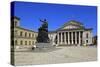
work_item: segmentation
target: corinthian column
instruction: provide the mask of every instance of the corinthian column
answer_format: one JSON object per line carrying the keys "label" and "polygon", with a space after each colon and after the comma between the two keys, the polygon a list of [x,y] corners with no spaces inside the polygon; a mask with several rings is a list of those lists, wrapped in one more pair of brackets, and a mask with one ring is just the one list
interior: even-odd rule
{"label": "corinthian column", "polygon": [[72,41],[71,41],[73,45],[73,33],[72,31],[71,34],[71,39]]}
{"label": "corinthian column", "polygon": [[68,34],[68,44],[70,44],[69,38],[70,40],[69,31]]}
{"label": "corinthian column", "polygon": [[79,33],[79,42],[78,46],[80,46],[80,39],[81,41],[80,35],[80,31]]}
{"label": "corinthian column", "polygon": [[61,33],[61,45],[62,43],[62,31]]}
{"label": "corinthian column", "polygon": [[66,32],[64,32],[64,42],[66,45]]}
{"label": "corinthian column", "polygon": [[59,44],[59,33],[57,33],[57,44]]}
{"label": "corinthian column", "polygon": [[77,32],[75,32],[75,44],[77,44]]}

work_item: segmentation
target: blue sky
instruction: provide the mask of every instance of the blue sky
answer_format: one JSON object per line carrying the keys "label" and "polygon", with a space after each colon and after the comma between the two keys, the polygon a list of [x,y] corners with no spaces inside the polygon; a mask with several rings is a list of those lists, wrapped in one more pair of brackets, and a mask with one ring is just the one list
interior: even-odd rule
{"label": "blue sky", "polygon": [[18,2],[14,2],[14,16],[16,16],[20,18],[20,26],[24,28],[29,29],[36,31],[38,31],[38,29],[42,23],[38,20],[40,19],[44,19],[45,17],[48,21],[49,27],[49,31],[53,31],[57,29],[63,25],[65,23],[71,20],[75,20],[80,22],[83,23],[86,28],[93,28],[93,35],[96,35],[97,33],[97,7],[95,6],[87,6],[73,5],[59,4],[61,5],[57,4],[53,4],[43,3],[45,4],[41,3],[25,2],[20,2],[16,1]]}

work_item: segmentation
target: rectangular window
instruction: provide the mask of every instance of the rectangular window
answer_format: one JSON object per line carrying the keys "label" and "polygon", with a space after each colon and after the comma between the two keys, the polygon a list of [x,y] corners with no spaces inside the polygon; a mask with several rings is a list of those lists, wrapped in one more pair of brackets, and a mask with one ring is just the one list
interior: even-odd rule
{"label": "rectangular window", "polygon": [[29,45],[31,45],[31,41],[29,41]]}
{"label": "rectangular window", "polygon": [[29,37],[31,37],[31,33],[29,33]]}
{"label": "rectangular window", "polygon": [[27,37],[27,32],[25,32],[25,37]]}
{"label": "rectangular window", "polygon": [[20,44],[23,45],[23,41],[20,41]]}
{"label": "rectangular window", "polygon": [[27,41],[25,41],[25,45],[27,45]]}
{"label": "rectangular window", "polygon": [[20,33],[20,36],[24,35],[23,34],[22,30]]}

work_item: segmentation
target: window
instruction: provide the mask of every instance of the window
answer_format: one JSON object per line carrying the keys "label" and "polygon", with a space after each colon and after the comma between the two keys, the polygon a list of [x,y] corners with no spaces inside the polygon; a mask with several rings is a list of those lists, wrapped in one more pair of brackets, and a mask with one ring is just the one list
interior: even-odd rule
{"label": "window", "polygon": [[88,38],[88,32],[86,35],[86,38]]}
{"label": "window", "polygon": [[31,45],[31,41],[29,41],[29,45]]}
{"label": "window", "polygon": [[25,41],[25,45],[27,45],[27,41]]}
{"label": "window", "polygon": [[29,37],[31,37],[31,34],[29,32]]}
{"label": "window", "polygon": [[27,37],[27,32],[25,32],[25,37]]}
{"label": "window", "polygon": [[23,33],[23,32],[21,30],[20,35],[21,37]]}
{"label": "window", "polygon": [[20,44],[23,45],[23,41],[20,41]]}

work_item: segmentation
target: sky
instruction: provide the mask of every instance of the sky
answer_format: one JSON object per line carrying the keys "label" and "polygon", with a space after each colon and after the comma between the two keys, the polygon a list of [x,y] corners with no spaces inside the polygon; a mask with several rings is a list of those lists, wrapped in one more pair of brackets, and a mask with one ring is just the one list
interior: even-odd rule
{"label": "sky", "polygon": [[[11,7],[11,15],[19,17],[20,19],[20,25],[21,27],[35,31],[38,31],[38,29],[41,25],[42,23],[38,20],[43,19],[47,19],[48,23],[48,30],[50,31],[54,31],[59,28],[64,24],[71,20],[75,20],[79,22],[83,23],[86,28],[93,28],[92,33],[93,31],[93,35],[96,35],[97,33],[97,7],[95,6],[90,6],[76,5],[60,4],[55,4],[43,3],[25,2],[21,2],[18,1],[11,3],[15,5],[13,6],[12,4]],[[14,8],[14,11],[13,10]],[[13,14],[14,12],[14,15]]]}

